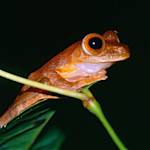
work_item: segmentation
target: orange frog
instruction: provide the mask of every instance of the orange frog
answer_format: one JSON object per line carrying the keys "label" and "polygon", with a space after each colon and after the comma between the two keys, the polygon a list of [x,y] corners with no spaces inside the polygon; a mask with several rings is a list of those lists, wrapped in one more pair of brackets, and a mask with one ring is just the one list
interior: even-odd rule
{"label": "orange frog", "polygon": [[[34,72],[30,74],[28,78],[42,83],[55,86],[60,88],[72,90],[76,90],[80,91],[81,88],[85,86],[101,80],[105,80],[107,78],[106,73],[106,69],[116,62],[121,61],[127,59],[130,55],[129,50],[127,45],[120,43],[119,39],[115,31],[107,31],[102,35],[95,33],[91,33],[87,35],[80,41],[78,41],[73,44],[57,55],[49,61],[43,66]],[[48,92],[34,88],[24,85],[21,90],[20,94],[16,98],[14,102],[8,109],[0,118],[0,128],[4,127],[13,119],[34,104],[43,100],[44,99],[53,99],[57,97],[51,95],[50,96]]]}

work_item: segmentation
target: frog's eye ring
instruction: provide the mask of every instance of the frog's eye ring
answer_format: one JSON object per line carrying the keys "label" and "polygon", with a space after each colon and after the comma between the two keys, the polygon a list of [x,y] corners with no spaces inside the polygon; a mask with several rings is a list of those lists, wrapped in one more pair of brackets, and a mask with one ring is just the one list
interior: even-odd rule
{"label": "frog's eye ring", "polygon": [[99,54],[101,50],[105,47],[105,41],[102,36],[96,33],[91,33],[87,35],[86,35],[82,41],[82,48],[85,53],[89,55],[95,55]]}

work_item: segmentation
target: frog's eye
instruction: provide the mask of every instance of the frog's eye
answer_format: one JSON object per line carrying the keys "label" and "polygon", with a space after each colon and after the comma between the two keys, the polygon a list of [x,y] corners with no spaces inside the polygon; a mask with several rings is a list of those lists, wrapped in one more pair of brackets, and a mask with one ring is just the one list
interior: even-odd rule
{"label": "frog's eye", "polygon": [[99,54],[102,49],[104,48],[105,44],[105,42],[102,36],[98,34],[94,33],[89,33],[91,34],[86,35],[83,40],[82,43],[82,48],[85,53],[89,55],[95,55]]}

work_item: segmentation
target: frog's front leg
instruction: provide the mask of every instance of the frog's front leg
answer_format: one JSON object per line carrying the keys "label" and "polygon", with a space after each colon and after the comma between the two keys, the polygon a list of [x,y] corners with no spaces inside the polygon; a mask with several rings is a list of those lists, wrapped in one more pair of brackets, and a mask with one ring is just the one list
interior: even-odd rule
{"label": "frog's front leg", "polygon": [[87,76],[82,79],[78,81],[73,84],[72,89],[79,89],[87,85],[89,85],[95,82],[102,80],[106,80],[107,78],[106,74],[106,70],[103,70],[99,71],[100,72],[94,74],[91,76],[92,75]]}

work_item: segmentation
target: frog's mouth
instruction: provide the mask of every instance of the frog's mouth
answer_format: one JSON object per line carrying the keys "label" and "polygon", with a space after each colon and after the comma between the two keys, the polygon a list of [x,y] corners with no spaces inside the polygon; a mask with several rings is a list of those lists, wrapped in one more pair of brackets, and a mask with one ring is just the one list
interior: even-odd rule
{"label": "frog's mouth", "polygon": [[127,45],[123,44],[115,44],[112,46],[113,45],[109,46],[111,45],[106,45],[105,49],[102,51],[97,55],[92,55],[85,60],[86,62],[93,63],[103,63],[114,62],[121,61],[125,60],[130,57],[130,51]]}
{"label": "frog's mouth", "polygon": [[113,62],[123,61],[129,58],[130,57],[129,53],[125,53],[127,54],[117,55],[113,55],[106,57],[102,58],[104,57],[101,57],[101,62],[105,62],[103,63],[107,62],[110,62],[115,63]]}
{"label": "frog's mouth", "polygon": [[121,54],[117,53],[113,53],[105,55],[97,56],[92,56],[90,57],[86,60],[84,61],[87,63],[95,64],[106,63],[112,63],[120,61],[123,61],[129,58],[130,57],[130,53],[128,52],[124,52],[126,53],[119,53]]}
{"label": "frog's mouth", "polygon": [[128,59],[130,56],[130,51],[127,45],[123,44],[120,45],[122,46],[115,46],[114,45],[113,50],[109,49],[107,49],[107,53],[105,52],[107,54],[103,54],[99,55],[101,63],[102,62],[113,62],[122,61]]}

